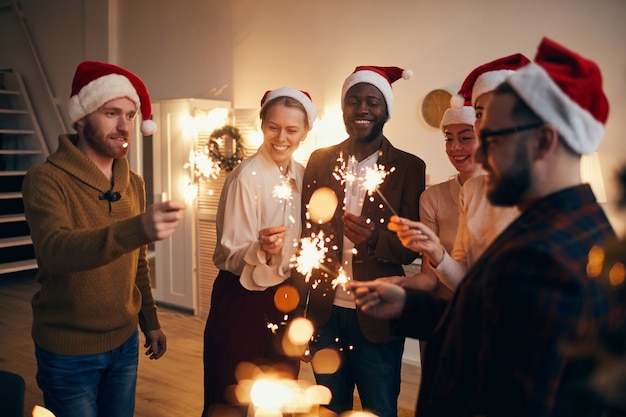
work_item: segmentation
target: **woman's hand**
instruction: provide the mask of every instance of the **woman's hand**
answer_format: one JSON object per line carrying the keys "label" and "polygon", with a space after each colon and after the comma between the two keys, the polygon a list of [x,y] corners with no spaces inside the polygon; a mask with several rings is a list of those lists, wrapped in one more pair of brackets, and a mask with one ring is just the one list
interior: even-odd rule
{"label": "woman's hand", "polygon": [[259,243],[261,248],[266,254],[266,261],[269,262],[274,254],[275,255],[280,253],[284,245],[284,239],[286,231],[286,225],[280,225],[282,226],[271,227],[259,230]]}
{"label": "woman's hand", "polygon": [[423,223],[396,216],[392,216],[388,225],[388,230],[395,231],[403,246],[415,252],[427,254],[436,267],[443,259],[444,255],[444,249],[437,235]]}

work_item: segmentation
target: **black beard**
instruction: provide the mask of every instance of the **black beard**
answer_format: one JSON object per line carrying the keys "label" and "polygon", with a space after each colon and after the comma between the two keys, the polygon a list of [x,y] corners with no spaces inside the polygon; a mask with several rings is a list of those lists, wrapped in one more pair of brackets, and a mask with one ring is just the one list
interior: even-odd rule
{"label": "black beard", "polygon": [[516,153],[517,156],[510,172],[505,175],[495,184],[493,189],[487,192],[487,199],[495,206],[503,206],[508,207],[517,205],[526,193],[530,185],[530,169],[526,150],[521,146],[519,146]]}
{"label": "black beard", "polygon": [[380,136],[382,135],[383,128],[386,122],[386,121],[379,120],[374,126],[373,126],[371,131],[367,136],[359,138],[356,139],[356,143],[365,144],[371,143],[372,142]]}

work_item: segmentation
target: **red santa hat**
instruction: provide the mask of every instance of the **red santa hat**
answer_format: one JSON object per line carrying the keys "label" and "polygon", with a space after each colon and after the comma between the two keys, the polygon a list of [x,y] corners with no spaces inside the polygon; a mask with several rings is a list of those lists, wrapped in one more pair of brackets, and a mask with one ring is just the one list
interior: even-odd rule
{"label": "red santa hat", "polygon": [[488,92],[492,91],[510,75],[520,68],[530,63],[530,59],[519,53],[507,56],[491,61],[476,68],[467,76],[458,93],[465,100],[465,104],[474,106],[478,97]]}
{"label": "red santa hat", "polygon": [[463,98],[459,96],[452,96],[450,100],[450,107],[445,111],[440,124],[441,130],[445,133],[445,127],[454,124],[465,124],[473,126],[476,119],[475,109],[469,105],[465,105]]}
{"label": "red santa hat", "polygon": [[578,154],[589,154],[596,150],[604,134],[604,126],[608,117],[609,103],[602,89],[602,77],[598,65],[548,38],[544,37],[539,46],[534,62],[511,76],[506,80],[524,101],[542,120],[555,126],[568,145]]}
{"label": "red santa hat", "polygon": [[387,104],[388,119],[391,117],[393,105],[393,94],[391,84],[401,78],[408,80],[413,76],[412,70],[407,70],[397,67],[358,66],[354,71],[344,82],[342,89],[341,97],[342,103],[348,90],[353,86],[359,83],[368,83],[373,85],[380,90]]}
{"label": "red santa hat", "polygon": [[153,134],[156,130],[156,123],[150,119],[151,115],[151,105],[148,91],[141,79],[131,72],[120,67],[106,63],[91,61],[84,61],[78,65],[74,76],[69,104],[69,114],[72,124],[93,112],[107,102],[119,98],[126,97],[133,101],[141,113],[143,121],[141,127],[141,132],[147,136]]}
{"label": "red santa hat", "polygon": [[316,111],[311,99],[310,95],[308,92],[287,87],[283,87],[273,90],[267,90],[261,100],[261,108],[274,99],[277,98],[286,96],[294,99],[301,103],[305,109],[307,114],[309,131],[311,130],[316,117]]}

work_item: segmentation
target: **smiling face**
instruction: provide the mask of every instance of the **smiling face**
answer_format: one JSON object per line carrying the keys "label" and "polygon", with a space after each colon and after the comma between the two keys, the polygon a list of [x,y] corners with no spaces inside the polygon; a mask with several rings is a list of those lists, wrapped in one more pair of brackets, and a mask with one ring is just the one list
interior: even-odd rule
{"label": "smiling face", "polygon": [[478,174],[482,169],[481,165],[475,161],[474,155],[479,146],[479,141],[474,132],[472,125],[464,124],[452,124],[444,127],[446,153],[450,161],[461,175],[465,179]]}
{"label": "smiling face", "polygon": [[367,83],[358,83],[351,87],[346,93],[343,103],[343,117],[346,130],[350,137],[358,143],[369,143],[382,136],[382,129],[387,120],[388,115],[386,102],[380,90],[371,84]]}
{"label": "smiling face", "polygon": [[306,112],[298,107],[287,106],[281,103],[275,103],[268,106],[264,114],[261,126],[264,138],[262,146],[267,150],[272,159],[281,169],[284,173],[288,169],[291,157],[299,145],[301,141],[305,139],[307,134],[307,117]]}
{"label": "smiling face", "polygon": [[104,160],[121,158],[128,153],[133,125],[137,112],[135,103],[127,98],[118,98],[107,102],[92,113],[79,120],[76,124],[79,130],[79,147],[88,157]]}

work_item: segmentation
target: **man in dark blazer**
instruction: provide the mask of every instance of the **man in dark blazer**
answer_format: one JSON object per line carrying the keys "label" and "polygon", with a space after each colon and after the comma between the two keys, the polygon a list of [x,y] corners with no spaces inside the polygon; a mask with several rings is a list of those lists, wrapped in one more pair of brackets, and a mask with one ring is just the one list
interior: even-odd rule
{"label": "man in dark blazer", "polygon": [[[386,228],[393,211],[410,219],[418,219],[420,194],[425,189],[425,163],[417,157],[395,148],[383,134],[383,127],[391,115],[393,103],[392,83],[401,77],[408,78],[412,74],[397,67],[359,67],[345,80],[342,91],[342,107],[344,121],[349,138],[339,144],[315,151],[310,157],[304,174],[302,198],[303,216],[303,238],[324,232],[325,246],[328,250],[323,270],[316,270],[301,289],[306,317],[312,321],[316,331],[310,344],[314,364],[316,352],[328,348],[335,350],[341,359],[341,366],[332,374],[314,372],[318,383],[328,387],[333,395],[327,409],[338,414],[353,409],[354,386],[357,386],[362,406],[382,417],[397,417],[397,399],[400,389],[400,372],[405,338],[390,335],[389,321],[369,317],[356,310],[354,301],[341,285],[337,286],[333,282],[340,270],[353,280],[366,281],[381,277],[404,274],[402,265],[412,263],[418,254],[402,246],[395,235]],[[314,192],[323,186],[333,190],[339,202],[331,220],[322,224],[310,221],[306,213],[307,207]],[[363,180],[367,169],[387,173],[377,192],[367,193]]]}
{"label": "man in dark blazer", "polygon": [[[586,276],[589,249],[615,238],[613,230],[588,184],[580,183],[579,156],[594,151],[602,138],[608,113],[608,103],[601,87],[601,74],[596,64],[544,37],[534,62],[516,72],[497,88],[487,106],[480,132],[481,148],[477,155],[488,174],[488,197],[493,205],[519,206],[521,214],[490,246],[469,271],[448,304],[426,292],[407,293],[403,289],[384,283],[350,285],[360,308],[378,318],[397,317],[397,332],[419,338],[427,337],[426,359],[416,412],[417,416],[556,416],[599,415],[580,393],[591,364],[584,358],[565,355],[565,347],[605,328],[617,312],[595,282]],[[413,231],[415,240],[424,238],[408,221],[394,218],[393,227],[405,240]]]}

